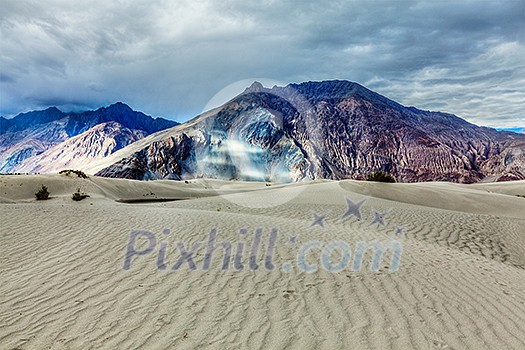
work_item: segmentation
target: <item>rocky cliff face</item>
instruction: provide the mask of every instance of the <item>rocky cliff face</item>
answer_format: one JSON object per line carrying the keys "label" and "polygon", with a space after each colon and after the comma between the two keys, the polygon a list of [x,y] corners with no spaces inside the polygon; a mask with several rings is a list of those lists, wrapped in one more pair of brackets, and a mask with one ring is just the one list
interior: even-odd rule
{"label": "rocky cliff face", "polygon": [[525,135],[475,126],[453,115],[419,110],[412,107],[405,107],[358,84],[346,81],[327,81],[296,84],[268,89],[255,83],[242,94],[214,111],[199,116],[183,125],[161,139],[154,139],[139,150],[130,147],[121,160],[99,171],[97,175],[138,179],[180,179],[204,176],[218,178],[283,182],[322,178],[336,179],[361,178],[376,170],[384,170],[395,176],[398,181],[412,182],[433,180],[463,182],[477,182],[485,179],[496,180],[525,179]]}
{"label": "rocky cliff face", "polygon": [[[91,153],[90,149],[84,149],[86,157],[77,154],[82,147],[73,147],[71,142],[60,145],[70,139],[94,128],[91,133],[92,138],[95,134],[100,139],[107,136],[109,144],[114,142],[114,147],[107,146],[104,150],[113,152],[127,145],[131,142],[150,134],[173,126],[178,123],[160,118],[155,119],[140,112],[133,111],[130,107],[122,103],[116,104],[93,111],[66,114],[54,107],[41,111],[37,111],[21,114],[11,119],[0,118],[0,172],[32,172],[46,169],[53,170],[65,162],[68,154],[74,159],[89,161]],[[41,154],[53,148],[54,155],[60,154],[60,160],[54,164],[55,159]],[[113,130],[109,131],[108,126],[100,128],[95,127],[112,122]],[[68,153],[73,148],[77,148],[76,153]]]}

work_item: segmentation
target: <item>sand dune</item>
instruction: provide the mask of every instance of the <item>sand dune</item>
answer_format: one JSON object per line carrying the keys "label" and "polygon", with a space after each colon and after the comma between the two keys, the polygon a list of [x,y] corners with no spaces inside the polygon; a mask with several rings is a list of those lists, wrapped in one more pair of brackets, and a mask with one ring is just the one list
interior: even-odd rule
{"label": "sand dune", "polygon": [[[263,183],[234,183],[200,179],[188,183],[171,181],[142,182],[91,177],[86,179],[56,175],[0,176],[0,278],[0,349],[334,349],[525,349],[525,197],[525,182],[473,185],[461,185],[444,183],[386,184],[351,181],[324,181],[284,186],[267,186]],[[229,269],[223,272],[223,248],[213,252],[209,269],[205,271],[206,246],[193,255],[196,271],[186,259],[177,270],[171,269],[181,258],[179,242],[188,251],[196,241],[207,241],[211,230],[217,229],[217,243],[230,242],[232,251]],[[360,242],[389,244],[394,241],[400,248],[398,271],[391,271],[394,249],[385,252],[378,271],[372,272],[373,251],[367,249],[361,270],[352,269]],[[346,242],[351,261],[342,271],[328,271],[322,260],[324,250],[334,241]],[[131,231],[148,230],[155,236],[155,245],[142,234],[132,247],[138,252],[152,246],[151,253],[131,257],[129,269],[123,269]],[[261,248],[254,261],[260,268],[252,270],[248,256],[257,229],[261,229]],[[313,242],[319,243],[304,255],[308,266],[318,265],[315,272],[306,272],[297,258],[300,251]],[[276,236],[273,270],[266,264],[265,253],[269,248],[272,228]],[[35,202],[34,194],[41,184],[48,186],[52,200]],[[121,199],[174,199],[178,201],[129,204],[116,202]],[[236,270],[234,263],[239,244],[244,242],[243,269]],[[70,195],[79,187],[92,196],[80,202],[73,202]],[[346,258],[335,248],[326,265],[332,267]]]}

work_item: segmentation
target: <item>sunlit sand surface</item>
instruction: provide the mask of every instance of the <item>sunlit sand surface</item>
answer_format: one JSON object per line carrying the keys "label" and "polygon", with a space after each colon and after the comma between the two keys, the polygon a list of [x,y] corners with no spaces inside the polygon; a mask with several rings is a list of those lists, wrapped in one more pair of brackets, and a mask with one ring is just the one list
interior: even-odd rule
{"label": "sunlit sand surface", "polygon": [[[86,179],[57,175],[0,176],[0,349],[335,349],[524,349],[525,341],[525,197],[525,182],[471,185],[442,183],[388,184],[351,181],[325,181],[279,186],[262,183],[239,183],[209,180],[143,182],[92,177]],[[346,242],[353,256],[358,242],[397,242],[403,247],[398,271],[391,271],[391,253],[386,251],[378,271],[371,271],[372,254],[365,255],[363,268],[356,272],[349,267],[335,273],[323,268],[320,249],[312,249],[307,256],[308,263],[319,268],[310,274],[299,268],[297,254],[305,244],[318,240],[323,246],[334,241]],[[230,241],[233,254],[228,271],[222,271],[224,249],[215,250],[209,270],[202,270],[206,249],[197,250],[193,257],[196,271],[185,260],[178,269],[172,270],[181,254],[176,242],[182,242],[186,248],[199,241],[207,242],[211,229],[217,229],[217,243]],[[151,246],[151,253],[133,256],[128,270],[123,269],[131,231],[147,230],[157,237],[154,245],[143,238],[134,248],[139,251]],[[262,236],[257,270],[252,269],[247,255],[258,228]],[[277,234],[272,270],[264,262],[272,228]],[[235,269],[233,262],[240,241],[245,243],[242,269]],[[35,201],[34,194],[44,183],[53,197],[46,201]],[[353,204],[363,200],[359,218],[348,214],[348,198]],[[70,200],[77,187],[91,196],[80,202]],[[385,216],[383,224],[374,221],[378,212]],[[336,251],[332,261],[342,260]],[[166,268],[159,269],[159,260]]]}

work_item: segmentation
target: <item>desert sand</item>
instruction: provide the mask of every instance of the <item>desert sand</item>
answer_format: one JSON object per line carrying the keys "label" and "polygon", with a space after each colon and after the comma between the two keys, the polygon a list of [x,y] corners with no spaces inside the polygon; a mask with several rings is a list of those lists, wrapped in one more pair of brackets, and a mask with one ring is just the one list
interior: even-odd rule
{"label": "desert sand", "polygon": [[[261,183],[240,183],[201,179],[185,181],[136,181],[91,177],[87,179],[61,175],[0,176],[0,349],[452,349],[525,349],[525,197],[525,182],[470,185],[443,183],[389,184],[352,181],[319,181],[278,186]],[[224,249],[215,250],[205,270],[206,248],[196,249],[192,259],[182,260],[174,270],[181,256],[180,242],[187,252],[195,242],[207,242],[210,232],[217,232],[217,243],[231,242],[230,269],[223,271]],[[359,242],[397,243],[398,267],[393,266],[394,249],[385,252],[377,271],[371,271],[374,251],[366,250],[361,269],[352,269]],[[345,260],[344,249],[331,249],[328,262],[321,259],[330,242],[347,245],[350,263],[340,269],[328,269]],[[259,269],[255,270],[247,257],[258,231],[262,238],[260,250],[254,256]],[[34,194],[42,184],[48,186],[52,199],[36,202]],[[79,187],[91,197],[74,203],[70,195]],[[264,259],[271,247],[272,231],[276,239],[272,265]],[[244,255],[238,255],[243,269],[233,265],[240,243],[245,244]],[[302,268],[298,256],[301,251],[312,271]],[[129,255],[132,232],[136,239],[130,248],[144,255]],[[155,242],[146,237],[144,230],[155,236]]]}

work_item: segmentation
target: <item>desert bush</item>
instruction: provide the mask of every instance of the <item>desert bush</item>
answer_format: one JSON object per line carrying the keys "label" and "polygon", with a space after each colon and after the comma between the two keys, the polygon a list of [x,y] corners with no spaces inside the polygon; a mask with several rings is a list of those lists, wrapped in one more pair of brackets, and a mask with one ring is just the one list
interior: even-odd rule
{"label": "desert bush", "polygon": [[385,172],[381,171],[377,171],[367,176],[367,181],[385,182],[390,183],[396,183],[395,178],[391,175]]}
{"label": "desert bush", "polygon": [[49,194],[50,194],[47,187],[43,185],[42,185],[41,189],[37,192],[35,194],[37,200],[45,200],[49,199]]}
{"label": "desert bush", "polygon": [[72,173],[75,174],[80,178],[82,178],[87,179],[88,177],[84,172],[79,170],[75,170],[67,169],[68,170],[63,170],[58,173],[60,174],[64,174],[68,176]]}
{"label": "desert bush", "polygon": [[80,188],[77,188],[77,192],[73,193],[72,198],[75,201],[80,201],[88,197],[91,197],[88,194],[80,192]]}

